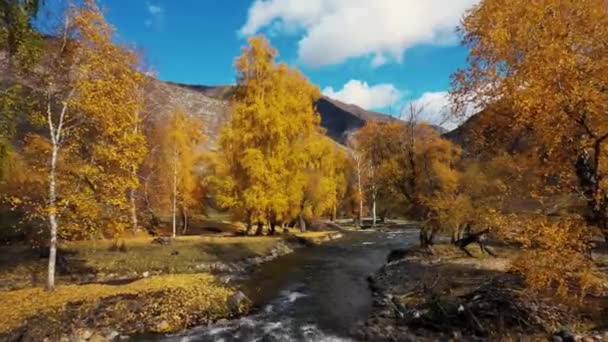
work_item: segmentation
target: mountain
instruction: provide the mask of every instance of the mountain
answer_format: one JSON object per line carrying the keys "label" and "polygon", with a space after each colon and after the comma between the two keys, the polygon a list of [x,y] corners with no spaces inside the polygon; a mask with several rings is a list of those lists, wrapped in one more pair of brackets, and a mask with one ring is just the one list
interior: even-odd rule
{"label": "mountain", "polygon": [[[535,145],[535,140],[531,131],[525,128],[515,129],[512,124],[513,118],[508,105],[500,104],[496,104],[492,107],[486,108],[471,116],[457,128],[447,133],[443,134],[443,137],[464,148],[470,154],[474,155],[482,153],[491,155],[500,151],[521,152],[525,151],[531,148]],[[510,127],[513,129],[505,129],[505,127]]]}
{"label": "mountain", "polygon": [[[323,96],[317,101],[316,106],[321,118],[321,126],[327,130],[327,135],[336,141],[341,143],[345,143],[349,134],[364,126],[369,121],[373,121],[388,122],[396,119],[391,116],[377,112],[369,111],[355,105],[345,103]],[[228,102],[230,97],[234,92],[234,86],[210,86],[181,84],[179,83],[155,81],[164,83],[163,87],[173,89],[165,94],[167,102],[179,102],[180,100],[175,101],[174,97],[185,97],[176,90],[181,89],[189,95],[184,98],[192,102],[198,102],[204,98],[197,99],[193,95],[197,93],[210,99],[222,102],[224,110],[228,107]],[[225,113],[217,113],[223,118],[225,118]],[[203,112],[209,112],[209,110],[203,110]],[[152,95],[156,98],[156,93]]]}

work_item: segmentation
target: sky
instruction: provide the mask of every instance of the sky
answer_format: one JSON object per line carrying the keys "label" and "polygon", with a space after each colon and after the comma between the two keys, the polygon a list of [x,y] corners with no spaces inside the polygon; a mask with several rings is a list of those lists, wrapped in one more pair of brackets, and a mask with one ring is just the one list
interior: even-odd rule
{"label": "sky", "polygon": [[154,71],[159,79],[190,84],[219,85],[235,83],[234,60],[249,36],[263,33],[279,51],[279,59],[298,68],[329,97],[370,109],[398,116],[401,108],[413,100],[425,107],[424,119],[452,128],[456,123],[443,121],[441,113],[445,112],[451,74],[458,68],[465,66],[467,50],[459,44],[456,28],[467,9],[475,5],[478,0],[179,0],[99,0],[108,20],[117,28],[117,41],[131,45],[142,51],[145,57],[146,67]]}

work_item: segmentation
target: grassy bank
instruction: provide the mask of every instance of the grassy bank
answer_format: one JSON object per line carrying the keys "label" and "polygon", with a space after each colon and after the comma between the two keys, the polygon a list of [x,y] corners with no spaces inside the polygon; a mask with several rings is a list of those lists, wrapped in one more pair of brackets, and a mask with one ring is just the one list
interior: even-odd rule
{"label": "grassy bank", "polygon": [[[259,256],[268,255],[275,246],[283,240],[279,237],[238,237],[190,236],[178,237],[169,245],[163,246],[152,243],[152,237],[142,235],[119,240],[118,246],[125,245],[123,250],[115,248],[116,241],[106,240],[70,242],[62,243],[60,247],[60,254],[65,262],[60,265],[59,274],[60,283],[70,283],[98,279],[111,279],[115,277],[139,277],[145,272],[156,274],[186,273],[195,271],[197,266],[217,262],[233,262]],[[46,266],[47,260],[40,257],[37,251],[23,245],[0,247],[0,289],[12,289],[43,285],[46,274]]]}
{"label": "grassy bank", "polygon": [[282,246],[296,242],[308,245],[316,245],[341,236],[336,231],[286,234],[254,237],[238,236],[185,236],[176,238],[167,245],[154,244],[151,236],[142,235],[116,240],[65,242],[61,244],[59,254],[64,260],[59,268],[59,285],[54,292],[47,292],[43,289],[46,273],[47,259],[41,258],[36,250],[20,245],[0,247],[0,312],[4,313],[0,319],[0,341],[4,338],[38,341],[48,337],[52,340],[58,340],[62,337],[85,340],[81,335],[101,334],[105,337],[114,335],[156,332],[173,332],[235,314],[234,308],[230,309],[227,300],[237,290],[220,282],[215,275],[203,271],[201,265],[237,263],[253,259],[264,260]]}

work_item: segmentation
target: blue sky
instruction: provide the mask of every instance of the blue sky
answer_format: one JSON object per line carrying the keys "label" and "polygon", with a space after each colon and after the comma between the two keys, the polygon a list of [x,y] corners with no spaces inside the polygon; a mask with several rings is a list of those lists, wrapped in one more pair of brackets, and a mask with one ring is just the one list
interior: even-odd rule
{"label": "blue sky", "polygon": [[467,51],[459,45],[455,29],[465,10],[475,4],[476,0],[208,0],[99,0],[109,20],[117,29],[117,39],[122,42],[132,44],[142,50],[148,67],[155,71],[159,79],[192,84],[218,85],[234,83],[233,61],[250,34],[264,33],[280,51],[280,59],[299,68],[329,96],[367,108],[395,114],[396,108],[410,101],[417,100],[427,108],[427,120],[437,122],[445,104],[450,74],[465,63]]}

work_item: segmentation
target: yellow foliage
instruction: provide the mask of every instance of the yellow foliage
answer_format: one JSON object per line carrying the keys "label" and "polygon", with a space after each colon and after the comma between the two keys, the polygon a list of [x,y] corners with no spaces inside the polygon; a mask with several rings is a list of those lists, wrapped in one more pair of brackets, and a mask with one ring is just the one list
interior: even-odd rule
{"label": "yellow foliage", "polygon": [[[133,295],[141,296],[140,302],[144,309],[140,311],[130,313],[134,315],[143,315],[143,317],[129,317],[129,312],[119,312],[125,321],[136,322],[148,321],[159,318],[167,321],[166,331],[156,331],[161,332],[176,331],[197,322],[192,321],[193,316],[201,315],[210,319],[225,317],[230,313],[225,302],[234,291],[217,283],[214,277],[208,274],[191,274],[189,275],[172,275],[152,277],[121,286],[93,284],[85,285],[69,285],[59,286],[52,292],[48,292],[41,288],[32,288],[14,291],[0,292],[0,309],[4,313],[3,318],[0,322],[0,334],[6,333],[17,328],[34,317],[48,315],[52,316],[61,314],[69,303],[77,303],[85,307],[92,305],[91,309],[102,300],[115,296],[122,296]],[[125,322],[113,322],[119,326]]]}
{"label": "yellow foliage", "polygon": [[[343,183],[336,179],[335,152],[328,146],[329,142],[321,136],[320,118],[314,107],[314,102],[320,95],[319,89],[311,84],[300,72],[282,63],[275,63],[276,52],[262,36],[250,38],[241,56],[237,57],[238,85],[232,103],[231,117],[227,125],[221,130],[220,148],[214,159],[213,173],[208,180],[216,195],[219,204],[232,210],[236,217],[245,220],[249,226],[257,222],[274,224],[300,216],[310,217],[324,213],[333,207],[342,190],[336,188]],[[326,151],[328,155],[319,154],[319,150]],[[321,157],[329,164],[321,163]]]}
{"label": "yellow foliage", "polygon": [[[589,286],[593,266],[587,255],[590,237],[597,233],[593,227],[598,227],[608,239],[608,184],[607,180],[608,94],[605,90],[608,73],[608,46],[604,43],[608,30],[608,14],[605,1],[547,0],[535,2],[520,0],[485,0],[466,14],[462,25],[463,42],[469,49],[468,66],[453,75],[452,99],[458,110],[474,104],[486,108],[475,122],[478,135],[472,139],[473,150],[484,152],[479,157],[485,158],[490,153],[505,152],[489,162],[490,180],[499,178],[505,195],[494,197],[494,205],[504,200],[536,200],[541,206],[538,213],[515,213],[506,202],[485,213],[486,222],[494,222],[503,236],[520,241],[532,249],[515,264],[533,289],[556,289],[560,296],[583,295]],[[548,217],[543,205],[557,193],[580,194],[588,208],[583,219],[562,214]]]}

